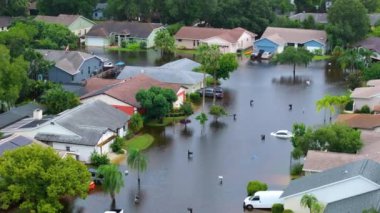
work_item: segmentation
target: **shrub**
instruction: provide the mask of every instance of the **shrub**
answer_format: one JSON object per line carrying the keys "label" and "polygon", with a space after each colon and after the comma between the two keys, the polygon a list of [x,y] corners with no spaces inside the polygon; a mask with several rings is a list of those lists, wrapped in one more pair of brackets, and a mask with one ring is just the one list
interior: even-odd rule
{"label": "shrub", "polygon": [[191,104],[187,102],[185,102],[185,103],[181,105],[180,110],[183,114],[188,115],[189,115],[193,114],[193,110]]}
{"label": "shrub", "polygon": [[140,44],[136,42],[129,42],[127,46],[127,49],[132,50],[136,50],[140,49]]}
{"label": "shrub", "polygon": [[291,169],[291,172],[290,172],[292,176],[301,175],[302,173],[303,165],[298,163],[294,165],[293,165]]}
{"label": "shrub", "polygon": [[349,103],[347,103],[344,109],[348,111],[352,111],[353,109],[353,103],[354,103],[352,99]]}
{"label": "shrub", "polygon": [[301,158],[303,155],[303,153],[301,149],[297,148],[296,148],[294,149],[293,149],[292,153],[291,151],[292,158],[297,160]]}
{"label": "shrub", "polygon": [[113,152],[118,153],[122,152],[122,148],[124,140],[121,138],[119,137],[118,136],[110,146]]}
{"label": "shrub", "polygon": [[128,44],[127,41],[122,41],[121,43],[121,47],[124,48],[126,48]]}
{"label": "shrub", "polygon": [[139,47],[142,49],[146,49],[147,47],[147,43],[143,41],[139,43]]}
{"label": "shrub", "polygon": [[293,213],[295,212],[289,209],[286,209],[282,212],[285,213]]}
{"label": "shrub", "polygon": [[364,114],[370,114],[371,112],[371,111],[368,105],[364,105],[361,109],[360,112]]}
{"label": "shrub", "polygon": [[129,122],[128,127],[129,125],[129,130],[134,134],[140,131],[143,127],[143,120],[142,116],[138,113],[136,113],[132,115]]}
{"label": "shrub", "polygon": [[284,212],[284,208],[283,204],[279,203],[274,203],[276,204],[273,204],[271,212],[274,213],[282,213]]}
{"label": "shrub", "polygon": [[[214,78],[209,76],[210,77],[206,77],[206,85],[209,86],[214,86],[214,82],[215,82]],[[220,85],[220,83],[217,79],[216,81],[216,85]]]}
{"label": "shrub", "polygon": [[200,94],[195,92],[196,93],[192,93],[188,96],[190,97],[190,101],[194,103],[200,103],[201,99],[201,95]]}
{"label": "shrub", "polygon": [[248,182],[247,187],[247,192],[248,196],[252,196],[253,195],[258,191],[266,191],[268,188],[267,184],[264,183],[256,180],[254,181],[252,181]]}
{"label": "shrub", "polygon": [[184,26],[184,25],[180,23],[176,23],[174,24],[168,25],[166,28],[172,36],[176,34],[179,29],[183,26]]}
{"label": "shrub", "polygon": [[108,157],[106,156],[108,155],[102,154],[98,154],[98,153],[94,151],[95,152],[92,152],[90,159],[92,165],[93,165],[97,167],[101,165],[105,165],[110,163],[110,161]]}

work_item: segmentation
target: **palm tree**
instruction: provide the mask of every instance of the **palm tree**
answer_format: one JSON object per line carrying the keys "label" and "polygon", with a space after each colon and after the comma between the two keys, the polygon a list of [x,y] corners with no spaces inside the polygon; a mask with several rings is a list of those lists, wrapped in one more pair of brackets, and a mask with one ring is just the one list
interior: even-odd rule
{"label": "palm tree", "polygon": [[330,120],[331,122],[332,113],[336,112],[335,111],[335,109],[332,103],[333,103],[333,97],[329,95],[326,95],[321,99],[316,102],[317,113],[318,112],[322,109],[324,109],[324,123],[326,123],[326,110],[329,109],[330,111]]}
{"label": "palm tree", "polygon": [[138,174],[138,192],[140,192],[140,171],[142,172],[146,170],[147,168],[147,160],[146,158],[139,150],[135,149],[130,149],[129,151],[128,149],[128,154],[127,163],[130,168],[133,169],[137,170]]}
{"label": "palm tree", "polygon": [[324,211],[325,206],[321,203],[320,202],[316,202],[312,204],[311,209],[312,213],[323,213]]}
{"label": "palm tree", "polygon": [[120,189],[124,186],[124,182],[122,174],[116,165],[110,164],[112,165],[103,165],[101,166],[97,169],[98,173],[104,177],[102,185],[105,192],[109,192],[112,200],[112,203],[114,206],[115,202],[115,194],[120,192]]}
{"label": "palm tree", "polygon": [[318,203],[318,202],[317,198],[313,195],[309,194],[306,194],[302,196],[300,203],[302,207],[309,208],[310,212],[311,213],[312,213],[312,206],[316,204],[314,203]]}

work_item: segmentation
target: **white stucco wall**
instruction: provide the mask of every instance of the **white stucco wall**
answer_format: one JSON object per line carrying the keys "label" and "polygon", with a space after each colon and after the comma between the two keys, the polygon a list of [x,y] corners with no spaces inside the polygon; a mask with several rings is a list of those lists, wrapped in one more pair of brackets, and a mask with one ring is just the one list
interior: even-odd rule
{"label": "white stucco wall", "polygon": [[376,96],[371,98],[366,99],[358,98],[353,98],[354,102],[353,108],[354,112],[356,110],[360,110],[364,105],[368,105],[372,111],[374,108],[374,106],[380,104],[380,96]]}
{"label": "white stucco wall", "polygon": [[84,162],[88,163],[91,161],[89,161],[91,154],[95,149],[95,147],[93,146],[87,146],[71,144],[57,143],[52,143],[51,145],[54,149],[58,150],[62,150],[66,151],[66,146],[70,147],[70,152],[75,152],[73,153],[78,154],[78,160]]}
{"label": "white stucco wall", "polygon": [[155,44],[154,40],[156,35],[159,30],[164,29],[162,27],[154,29],[151,33],[147,38],[146,40],[147,46],[147,48],[151,48],[155,46]]}
{"label": "white stucco wall", "polygon": [[236,48],[242,49],[246,49],[250,47],[252,47],[252,45],[255,40],[255,38],[251,36],[251,35],[246,32],[245,31],[239,39],[238,40],[238,44],[237,42],[238,47]]}
{"label": "white stucco wall", "polygon": [[327,186],[304,192],[295,196],[284,198],[284,208],[293,210],[294,212],[301,213],[309,213],[309,210],[300,206],[300,200],[304,194],[312,194],[321,202],[326,205],[329,203],[350,197],[365,193],[370,191],[375,190],[380,188],[380,186],[362,177],[358,176],[353,178],[337,183]]}
{"label": "white stucco wall", "polygon": [[177,48],[194,49],[195,49],[199,46],[198,43],[200,44],[200,42],[199,41],[195,41],[195,47],[194,44],[194,40],[188,39],[176,39],[176,40],[175,44]]}

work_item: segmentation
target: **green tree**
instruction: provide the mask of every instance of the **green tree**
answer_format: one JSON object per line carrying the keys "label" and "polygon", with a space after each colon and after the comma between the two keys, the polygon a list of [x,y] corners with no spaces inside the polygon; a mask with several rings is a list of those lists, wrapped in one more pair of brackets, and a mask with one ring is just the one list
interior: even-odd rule
{"label": "green tree", "polygon": [[94,151],[91,153],[90,160],[91,164],[95,166],[96,167],[100,167],[98,166],[110,164],[110,160],[106,154],[99,154],[98,152]]}
{"label": "green tree", "polygon": [[310,213],[322,213],[324,210],[324,205],[318,201],[318,200],[314,195],[308,194],[306,194],[302,196],[300,203],[302,207],[309,208]]}
{"label": "green tree", "polygon": [[161,119],[167,115],[172,109],[173,108],[173,104],[177,99],[177,97],[173,90],[164,88],[154,87],[149,88],[151,89],[145,90],[140,90],[136,95],[136,99],[140,104],[142,108],[146,111],[145,116],[146,114],[147,118],[154,119]]}
{"label": "green tree", "polygon": [[[364,38],[369,31],[369,19],[367,15],[367,10],[360,1],[356,0],[336,0],[332,6],[328,11],[328,19],[329,23],[327,29],[329,35],[329,39],[333,46],[339,45],[341,46],[345,46],[349,44],[352,44]],[[351,14],[355,14],[354,16]]]}
{"label": "green tree", "polygon": [[284,209],[284,208],[283,204],[279,203],[274,203],[276,204],[273,204],[271,211],[273,213],[283,213]]}
{"label": "green tree", "polygon": [[317,112],[320,112],[320,110],[324,109],[324,124],[326,121],[326,110],[329,109],[330,115],[330,122],[333,115],[331,114],[335,112],[334,103],[336,101],[334,97],[335,96],[325,95],[324,97],[320,99],[316,102],[316,106]]}
{"label": "green tree", "polygon": [[198,115],[197,115],[195,119],[199,121],[199,122],[202,126],[201,134],[203,135],[204,133],[204,129],[206,121],[207,123],[208,118],[206,114],[206,113],[203,112],[201,113]]}
{"label": "green tree", "polygon": [[193,115],[193,110],[190,102],[185,102],[185,103],[181,105],[180,110],[181,112],[187,116],[191,115],[192,113]]}
{"label": "green tree", "polygon": [[365,209],[361,212],[363,213],[379,213],[379,211],[372,207],[373,208]]}
{"label": "green tree", "polygon": [[216,80],[223,79],[225,80],[230,78],[230,73],[237,69],[239,64],[238,63],[236,56],[236,54],[231,53],[228,53],[221,55],[219,59],[219,68],[216,72]]}
{"label": "green tree", "polygon": [[[116,19],[117,20],[127,20],[131,21],[138,20],[138,19],[140,12],[139,2],[136,0],[108,0],[107,2],[108,4],[106,9],[105,14],[108,18]],[[148,6],[147,10],[151,10]],[[146,2],[146,0],[143,1]]]}
{"label": "green tree", "polygon": [[378,0],[360,0],[361,2],[367,10],[369,14],[370,13],[373,13],[377,11],[379,9],[380,5],[380,1]]}
{"label": "green tree", "polygon": [[74,197],[78,196],[84,199],[87,195],[88,187],[91,180],[90,175],[85,165],[69,157],[62,159],[51,147],[47,148],[37,145],[23,146],[17,149],[5,152],[0,159],[0,188],[0,209],[6,209],[15,203],[19,204],[19,208],[31,212],[61,212],[64,206],[60,203],[60,199],[66,196]]}
{"label": "green tree", "polygon": [[218,122],[218,118],[222,116],[226,116],[227,114],[227,113],[223,107],[218,105],[212,105],[210,108],[210,109],[209,113],[215,117],[216,122]]}
{"label": "green tree", "polygon": [[129,121],[128,126],[130,131],[135,134],[140,131],[143,127],[143,120],[142,116],[138,113],[136,113],[132,115]]}
{"label": "green tree", "polygon": [[284,14],[288,14],[296,9],[295,8],[295,7],[290,1],[286,0],[271,0],[269,1],[273,11],[276,11],[277,13]]}
{"label": "green tree", "polygon": [[[32,49],[26,49],[25,53],[24,51],[24,56],[26,60],[30,62],[28,72],[28,76],[30,79],[39,80],[47,79],[48,77],[48,72],[54,65],[52,62],[45,60],[41,54]],[[42,77],[42,79],[38,78]]]}
{"label": "green tree", "polygon": [[336,61],[340,66],[343,69],[348,72],[353,73],[353,72],[365,69],[370,65],[372,60],[371,57],[373,54],[373,52],[367,49],[363,48],[354,48],[348,49],[346,50],[337,48],[337,50],[335,50],[340,52],[333,55],[337,55],[336,60]]}
{"label": "green tree", "polygon": [[41,102],[47,107],[47,112],[53,114],[57,114],[65,110],[73,108],[79,105],[80,103],[79,98],[73,93],[65,91],[61,88],[54,88],[49,90],[48,90],[43,94],[41,98]]}
{"label": "green tree", "polygon": [[313,56],[314,55],[304,48],[297,48],[289,46],[290,47],[286,47],[282,53],[276,55],[276,56],[273,60],[273,62],[283,64],[289,64],[293,65],[293,77],[295,80],[295,74],[296,66],[299,65],[303,65],[307,66],[312,60]]}
{"label": "green tree", "polygon": [[111,199],[112,199],[112,203],[115,204],[115,194],[120,192],[121,188],[124,186],[124,182],[122,173],[120,172],[118,167],[115,165],[112,164],[108,165],[101,165],[97,170],[99,174],[103,176],[103,180],[102,185],[104,191],[110,193]]}
{"label": "green tree", "polygon": [[137,170],[138,178],[138,190],[140,193],[140,187],[141,183],[140,178],[140,172],[144,172],[147,168],[148,161],[147,161],[146,157],[142,154],[140,150],[133,149],[129,149],[128,152],[127,162],[128,166],[132,169]]}
{"label": "green tree", "polygon": [[27,14],[27,10],[29,5],[29,1],[27,0],[0,0],[0,5],[2,5],[2,7],[0,9],[0,15],[9,16],[13,16],[11,17],[18,16],[26,16]]}
{"label": "green tree", "polygon": [[175,49],[175,41],[174,37],[170,35],[169,31],[165,29],[163,29],[158,31],[154,39],[154,40],[156,47],[157,47],[161,49],[161,54],[165,54],[172,53]]}
{"label": "green tree", "polygon": [[1,63],[0,70],[0,104],[1,108],[7,110],[14,105],[19,96],[22,86],[23,82],[26,80],[27,76],[28,63],[24,59],[22,56],[15,58],[11,58],[10,52],[4,45],[0,45],[0,65]]}
{"label": "green tree", "polygon": [[92,17],[92,12],[94,8],[97,1],[91,0],[84,0],[68,1],[46,0],[37,0],[37,7],[41,14],[56,16],[60,14],[79,14],[88,17]]}
{"label": "green tree", "polygon": [[369,80],[376,79],[380,79],[380,63],[374,63],[368,68],[363,70],[363,76],[364,80],[368,81]]}
{"label": "green tree", "polygon": [[247,194],[248,196],[252,196],[258,191],[266,191],[268,188],[267,184],[263,183],[263,182],[256,180],[252,181],[249,181],[246,188],[247,188]]}
{"label": "green tree", "polygon": [[292,28],[300,28],[302,27],[302,23],[300,21],[296,20],[292,20],[285,16],[276,16],[275,20],[271,23],[271,26],[275,27]]}

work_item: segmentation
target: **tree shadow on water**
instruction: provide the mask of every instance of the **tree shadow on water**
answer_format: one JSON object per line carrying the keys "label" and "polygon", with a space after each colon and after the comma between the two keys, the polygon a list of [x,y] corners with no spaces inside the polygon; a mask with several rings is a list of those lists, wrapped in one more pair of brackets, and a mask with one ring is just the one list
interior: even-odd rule
{"label": "tree shadow on water", "polygon": [[290,76],[280,76],[282,77],[272,79],[272,83],[278,84],[281,85],[290,85],[288,86],[297,85],[305,85],[305,86],[310,84],[311,82],[311,81],[309,77],[301,76],[294,76],[296,77]]}
{"label": "tree shadow on water", "polygon": [[211,122],[209,126],[210,126],[210,128],[213,132],[217,132],[227,127],[227,124],[226,123],[214,120],[214,121]]}

